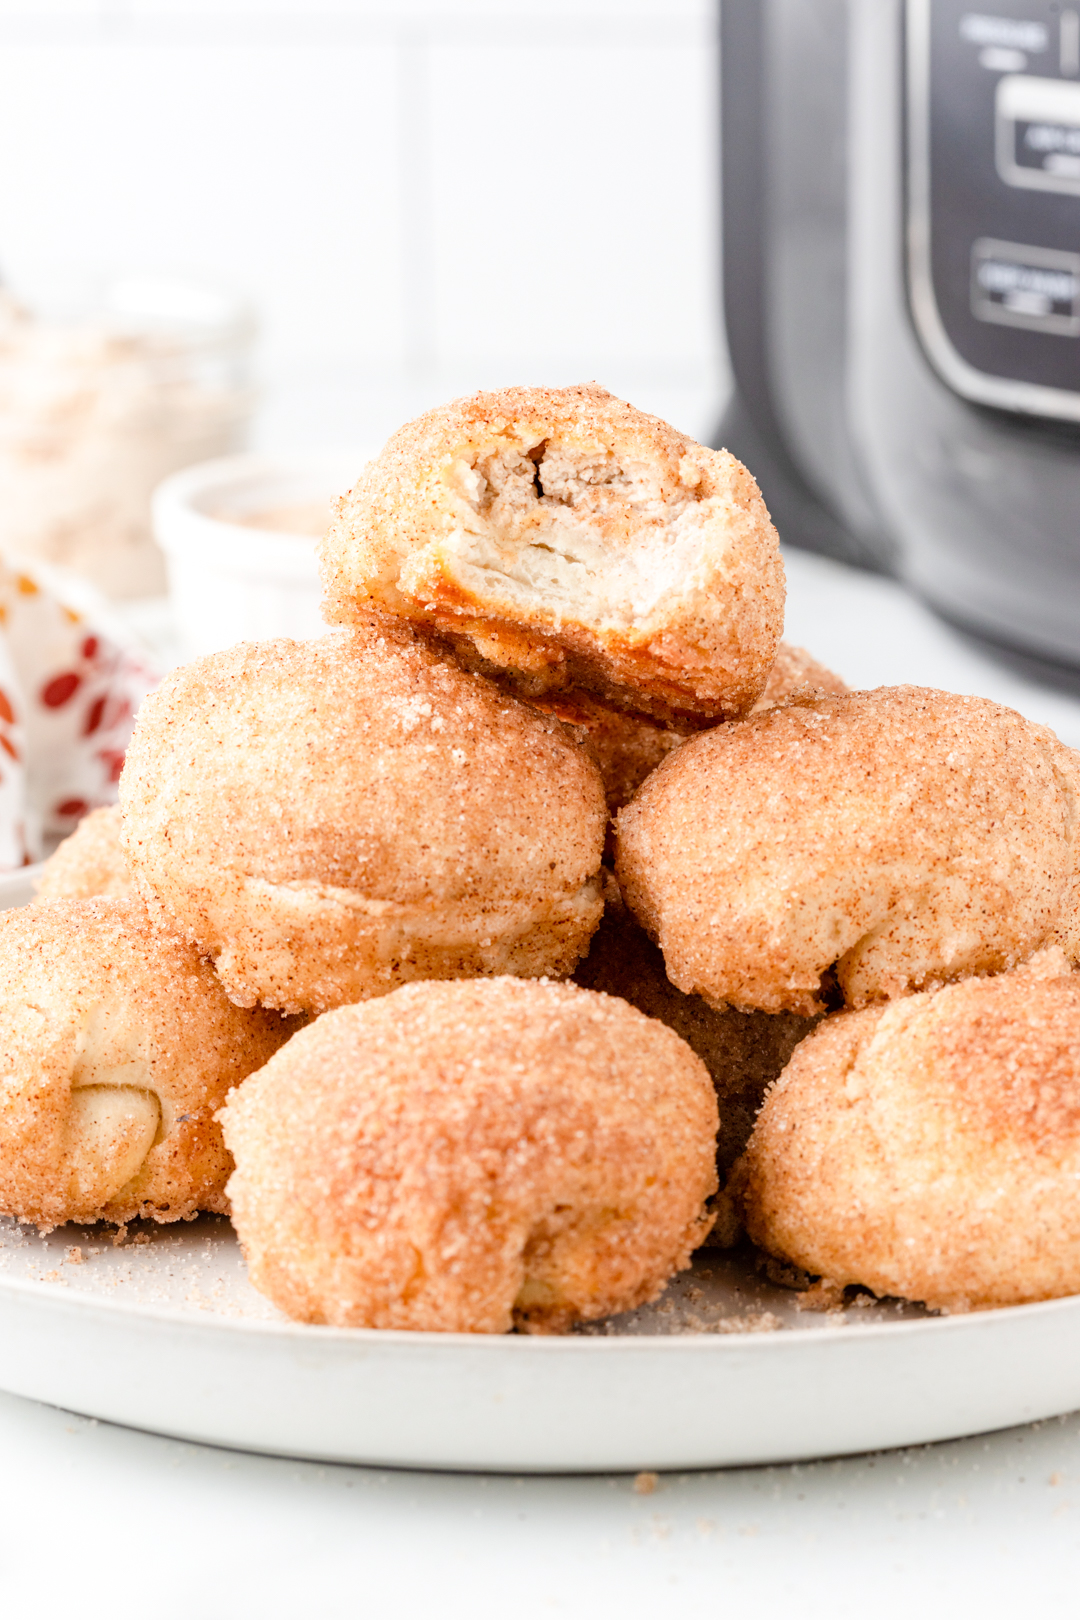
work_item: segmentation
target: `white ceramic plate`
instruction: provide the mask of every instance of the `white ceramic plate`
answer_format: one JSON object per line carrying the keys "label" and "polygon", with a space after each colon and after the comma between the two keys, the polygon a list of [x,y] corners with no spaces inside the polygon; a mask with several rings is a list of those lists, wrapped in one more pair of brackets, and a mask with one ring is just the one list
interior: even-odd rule
{"label": "white ceramic plate", "polygon": [[[0,1388],[97,1417],[193,1440],[252,1450],[345,1462],[506,1471],[587,1471],[690,1468],[801,1459],[945,1439],[1043,1418],[1080,1407],[1080,1298],[949,1318],[887,1303],[856,1304],[837,1314],[800,1313],[793,1292],[773,1284],[744,1256],[705,1252],[655,1306],[566,1338],[496,1337],[340,1330],[291,1324],[251,1289],[228,1222],[206,1216],[195,1223],[133,1231],[119,1248],[98,1228],[64,1228],[44,1238],[11,1222],[0,1222]],[[0,908],[24,903],[31,895],[29,872],[0,880]]]}

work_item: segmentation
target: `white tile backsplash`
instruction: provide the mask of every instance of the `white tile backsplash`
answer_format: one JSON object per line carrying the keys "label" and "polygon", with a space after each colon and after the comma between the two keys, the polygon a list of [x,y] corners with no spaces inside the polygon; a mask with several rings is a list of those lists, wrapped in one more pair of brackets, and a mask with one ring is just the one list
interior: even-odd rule
{"label": "white tile backsplash", "polygon": [[0,25],[5,21],[36,22],[50,22],[77,19],[99,24],[107,8],[107,0],[0,0]]}
{"label": "white tile backsplash", "polygon": [[398,243],[401,199],[396,166],[397,57],[393,46],[267,46],[260,43],[174,48],[126,42],[91,47],[8,43],[0,49],[0,261],[12,282],[32,289],[37,269],[64,260],[92,269],[132,266],[173,269],[216,278],[252,294],[264,317],[267,363],[397,364],[404,345]]}
{"label": "white tile backsplash", "polygon": [[[713,10],[711,0],[111,0],[97,0],[114,14],[137,20],[244,17],[256,24],[281,16],[346,19],[362,22],[385,21],[395,26],[404,21],[441,25],[456,30],[480,22],[496,26],[544,27],[554,21],[575,25],[599,22],[619,28],[642,21],[656,21],[667,27],[685,25],[697,28],[711,25]],[[39,10],[59,9],[75,0],[40,0]],[[0,0],[0,5],[17,4],[19,0]]]}
{"label": "white tile backsplash", "polygon": [[0,0],[0,274],[28,289],[52,266],[94,271],[132,266],[193,272],[247,293],[261,312],[268,405],[259,437],[354,443],[381,435],[392,414],[485,384],[599,378],[645,404],[661,401],[694,432],[709,430],[723,390],[717,262],[714,23],[709,0],[233,0]]}
{"label": "white tile backsplash", "polygon": [[707,53],[687,44],[649,46],[612,41],[574,46],[542,39],[528,45],[436,45],[429,51],[431,155],[432,271],[439,362],[447,364],[505,358],[563,370],[586,356],[601,370],[619,362],[648,371],[695,371],[707,364],[716,281],[713,247],[716,234],[708,84],[713,63]]}

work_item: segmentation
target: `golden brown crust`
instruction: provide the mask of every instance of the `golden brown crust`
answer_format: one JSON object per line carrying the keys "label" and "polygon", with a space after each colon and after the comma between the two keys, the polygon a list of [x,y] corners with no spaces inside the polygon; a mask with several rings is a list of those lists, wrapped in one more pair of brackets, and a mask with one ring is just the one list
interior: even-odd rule
{"label": "golden brown crust", "polygon": [[746,1154],[734,1176],[751,1237],[774,1254],[841,1285],[855,1283],[950,1310],[1011,1304],[1080,1293],[1080,982],[1057,947],[1010,974],[970,980],[879,1007],[830,1018],[799,1048],[765,1103]]}
{"label": "golden brown crust", "polygon": [[231,1098],[221,1117],[238,1166],[229,1186],[234,1220],[256,1285],[293,1318],[348,1326],[504,1333],[514,1323],[540,1333],[631,1308],[655,1296],[708,1230],[703,1204],[715,1187],[716,1103],[705,1067],[672,1032],[617,1000],[564,984],[501,979],[408,985],[387,998],[330,1012],[305,1030]]}
{"label": "golden brown crust", "polygon": [[707,1066],[717,1094],[720,1120],[717,1144],[717,1164],[722,1180],[745,1146],[768,1086],[779,1076],[799,1041],[809,1033],[816,1021],[787,1014],[745,1013],[733,1008],[712,1009],[700,996],[683,994],[667,977],[661,952],[636,923],[622,901],[615,878],[608,876],[605,886],[605,913],[587,954],[573,974],[574,981],[586,988],[617,996],[674,1030]]}
{"label": "golden brown crust", "polygon": [[747,713],[762,690],[781,632],[785,584],[776,535],[751,474],[726,452],[709,450],[592,384],[568,389],[512,388],[454,401],[399,429],[343,501],[320,550],[327,620],[354,624],[372,609],[390,612],[525,681],[525,695],[581,687],[620,707],[673,723],[721,719]]}
{"label": "golden brown crust", "polygon": [[43,866],[37,880],[36,895],[38,901],[89,898],[97,896],[130,897],[135,893],[132,877],[120,843],[121,816],[119,805],[93,809],[84,816],[73,833],[62,842]]}
{"label": "golden brown crust", "polygon": [[618,819],[617,873],[627,903],[663,950],[669,975],[679,987],[717,1003],[809,1014],[822,1009],[821,977],[833,967],[847,1004],[857,1006],[950,978],[1008,968],[1056,938],[1076,949],[1077,820],[1072,758],[1051,732],[988,700],[901,686],[792,703],[694,737],[657,770]]}
{"label": "golden brown crust", "polygon": [[[0,1211],[44,1225],[103,1219],[123,1223],[143,1215],[170,1222],[202,1210],[227,1211],[224,1187],[232,1166],[213,1116],[230,1089],[272,1055],[293,1027],[274,1014],[241,1011],[229,1001],[208,964],[174,932],[160,928],[137,899],[99,898],[36,904],[0,915],[0,1024],[5,1033],[0,1061]],[[122,1163],[133,1173],[117,1183],[116,1167]]]}
{"label": "golden brown crust", "polygon": [[292,1012],[316,1011],[387,992],[408,979],[504,973],[562,975],[572,970],[600,917],[599,868],[607,817],[597,768],[555,723],[440,658],[397,622],[387,619],[316,641],[246,644],[196,662],[172,674],[142,707],[121,782],[125,849],[141,887],[214,962],[229,994],[243,1006],[261,1002]]}

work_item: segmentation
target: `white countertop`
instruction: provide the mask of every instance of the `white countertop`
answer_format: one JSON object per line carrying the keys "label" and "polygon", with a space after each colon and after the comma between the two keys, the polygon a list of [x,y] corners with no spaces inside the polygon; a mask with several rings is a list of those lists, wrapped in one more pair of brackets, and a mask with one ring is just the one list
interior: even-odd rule
{"label": "white countertop", "polygon": [[[423,1474],[319,1465],[220,1451],[112,1427],[0,1395],[0,1597],[5,1615],[25,1617],[151,1615],[321,1620],[355,1617],[606,1616],[806,1615],[1011,1614],[1027,1603],[1072,1605],[1080,1575],[1080,1415],[963,1442],[818,1464],[662,1477],[652,1495],[635,1494],[630,1477],[512,1478]],[[855,686],[907,681],[990,695],[1055,728],[1064,741],[1080,747],[1080,700],[1038,686],[991,661],[887,582],[796,553],[789,558],[788,638],[806,646]]]}

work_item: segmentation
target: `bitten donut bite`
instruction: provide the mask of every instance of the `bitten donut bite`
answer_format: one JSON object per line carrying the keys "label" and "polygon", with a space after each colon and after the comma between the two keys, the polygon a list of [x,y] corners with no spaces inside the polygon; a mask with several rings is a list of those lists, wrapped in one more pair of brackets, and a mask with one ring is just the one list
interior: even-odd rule
{"label": "bitten donut bite", "polygon": [[602,911],[599,875],[606,821],[603,791],[597,768],[559,725],[435,654],[392,619],[314,641],[245,644],[198,661],[172,674],[142,707],[121,782],[125,850],[141,886],[199,949],[211,956],[230,996],[242,1006],[261,1002],[290,1012],[315,1011],[385,993],[406,980],[513,973],[527,976],[566,975],[582,954]]}
{"label": "bitten donut bite", "polygon": [[229,1001],[209,965],[182,939],[154,923],[140,900],[107,898],[41,903],[0,914],[0,1025],[5,1033],[0,1059],[0,1212],[49,1227],[69,1221],[179,1220],[200,1210],[227,1211],[224,1188],[231,1167],[214,1114],[229,1090],[276,1051],[291,1029],[278,1015],[240,1010]]}
{"label": "bitten donut bite", "polygon": [[751,474],[727,452],[707,449],[592,384],[567,389],[513,388],[456,401],[422,416],[396,433],[343,500],[320,550],[326,618],[351,624],[375,608],[404,618],[490,669],[514,674],[525,696],[576,686],[663,721],[698,723],[746,714],[762,691],[782,630],[785,582],[776,534]]}
{"label": "bitten donut bite", "polygon": [[292,1318],[357,1327],[500,1333],[515,1325],[543,1333],[631,1308],[654,1297],[709,1230],[703,1203],[715,1189],[716,1101],[704,1066],[674,1033],[620,1001],[569,985],[503,979],[411,984],[380,1000],[338,1009],[315,1021],[233,1095],[220,1116],[237,1168],[228,1185],[234,1221],[256,1286]]}
{"label": "bitten donut bite", "polygon": [[73,833],[61,843],[44,864],[37,880],[36,895],[37,900],[75,899],[99,896],[126,897],[134,894],[133,880],[120,843],[121,814],[118,805],[91,810],[84,816]]}
{"label": "bitten donut bite", "polygon": [[860,1283],[880,1295],[896,1295],[950,1309],[1015,1304],[1080,1292],[1080,986],[1060,949],[1050,948],[1013,973],[961,982],[890,1004],[830,1018],[800,1046],[769,1096],[733,1179],[751,1237],[765,1249],[837,1284]]}
{"label": "bitten donut bite", "polygon": [[1005,969],[1057,938],[1077,960],[1077,757],[1047,730],[988,700],[900,686],[791,703],[691,739],[654,773],[618,818],[616,870],[627,904],[661,947],[672,982],[717,1004],[809,1014],[823,1009],[822,979],[833,971],[846,1003],[858,1006],[950,978]]}

